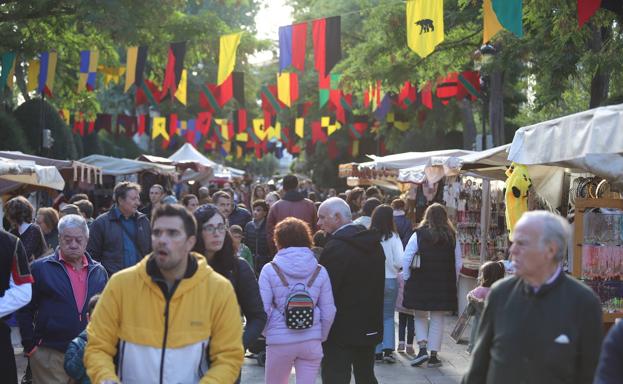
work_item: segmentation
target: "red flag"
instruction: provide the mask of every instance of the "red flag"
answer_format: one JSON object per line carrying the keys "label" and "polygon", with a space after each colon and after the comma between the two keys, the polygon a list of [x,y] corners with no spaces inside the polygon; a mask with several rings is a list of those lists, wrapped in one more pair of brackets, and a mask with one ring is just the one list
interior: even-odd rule
{"label": "red flag", "polygon": [[138,125],[137,132],[139,136],[145,134],[146,123],[145,114],[140,114],[138,117]]}
{"label": "red flag", "polygon": [[438,80],[437,84],[436,95],[444,105],[448,104],[450,99],[456,97],[458,93],[458,73],[453,72],[448,74],[442,79]]}
{"label": "red flag", "polygon": [[212,118],[212,114],[209,112],[200,112],[197,117],[196,122],[196,130],[202,134],[203,136],[207,135],[209,131]]}
{"label": "red flag", "polygon": [[312,131],[312,144],[316,144],[317,141],[321,141],[321,142],[326,144],[328,138],[325,132],[324,133],[322,129],[321,122],[319,121],[314,121],[311,123]]}
{"label": "red flag", "polygon": [[328,153],[328,156],[331,160],[335,160],[339,155],[339,150],[337,147],[336,141],[334,140],[329,140],[328,143],[327,149]]}
{"label": "red flag", "polygon": [[427,82],[421,92],[421,101],[423,105],[430,109],[434,108],[433,107],[431,84],[430,82]]}
{"label": "red flag", "polygon": [[601,0],[577,0],[578,16],[578,24],[580,28],[592,17],[601,6]]}
{"label": "red flag", "polygon": [[160,100],[164,99],[170,91],[171,98],[175,95],[177,88],[182,76],[184,58],[186,51],[186,41],[183,42],[171,43],[168,52],[168,59],[166,67],[162,90],[160,97]]}
{"label": "red flag", "polygon": [[398,98],[398,103],[401,108],[406,109],[412,104],[416,101],[417,95],[417,90],[410,81],[406,81],[400,91]]}
{"label": "red flag", "polygon": [[461,100],[466,97],[469,96],[472,101],[477,99],[481,96],[480,93],[480,75],[478,71],[463,71],[459,76],[457,99]]}
{"label": "red flag", "polygon": [[95,120],[92,120],[88,122],[88,134],[90,134],[94,132],[95,122]]}
{"label": "red flag", "polygon": [[307,22],[296,24],[292,24],[292,66],[302,71],[304,70],[305,56],[307,37]]}

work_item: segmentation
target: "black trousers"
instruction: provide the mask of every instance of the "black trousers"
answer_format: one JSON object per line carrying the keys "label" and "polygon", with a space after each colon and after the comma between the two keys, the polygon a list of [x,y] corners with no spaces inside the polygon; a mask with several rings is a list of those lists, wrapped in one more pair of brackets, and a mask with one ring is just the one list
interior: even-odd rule
{"label": "black trousers", "polygon": [[11,331],[9,326],[0,318],[0,374],[3,383],[12,384],[17,384],[17,371],[13,347],[11,340]]}
{"label": "black trousers", "polygon": [[405,341],[405,329],[406,331],[406,344],[412,345],[415,336],[414,331],[414,315],[406,314],[399,311],[399,326],[398,330],[399,336],[399,341]]}
{"label": "black trousers", "polygon": [[375,352],[375,345],[362,347],[356,346],[346,346],[324,343],[323,348],[324,355],[321,365],[321,374],[323,384],[349,384],[351,379],[351,372],[354,374],[356,384],[379,384],[374,374]]}

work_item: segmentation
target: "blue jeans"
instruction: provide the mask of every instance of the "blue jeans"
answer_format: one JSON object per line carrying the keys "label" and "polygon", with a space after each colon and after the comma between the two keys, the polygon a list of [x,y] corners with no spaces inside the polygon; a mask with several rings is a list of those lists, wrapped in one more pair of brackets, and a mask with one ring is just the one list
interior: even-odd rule
{"label": "blue jeans", "polygon": [[390,278],[385,280],[384,291],[383,322],[383,339],[381,343],[376,346],[376,353],[380,353],[384,350],[388,350],[393,351],[395,348],[395,323],[394,319],[395,313],[395,306],[398,292],[397,285],[397,278]]}

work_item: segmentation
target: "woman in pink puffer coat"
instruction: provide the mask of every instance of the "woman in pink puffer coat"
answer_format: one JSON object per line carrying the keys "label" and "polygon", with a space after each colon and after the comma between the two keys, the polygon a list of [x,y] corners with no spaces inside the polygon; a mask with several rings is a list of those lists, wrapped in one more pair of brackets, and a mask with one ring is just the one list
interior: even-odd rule
{"label": "woman in pink puffer coat", "polygon": [[[275,227],[274,238],[278,251],[271,264],[266,264],[262,270],[259,279],[260,293],[268,319],[263,333],[266,338],[266,353],[265,382],[273,384],[284,384],[288,382],[292,367],[295,367],[297,384],[315,383],[323,355],[321,343],[327,338],[336,313],[328,272],[322,266],[310,287],[306,286],[317,268],[318,264],[311,249],[312,241],[311,231],[306,223],[296,218],[286,218]],[[292,288],[298,283],[304,284],[315,305],[312,327],[307,329],[289,329],[286,325],[284,310]],[[276,264],[287,282],[288,287],[284,286],[273,264]]]}

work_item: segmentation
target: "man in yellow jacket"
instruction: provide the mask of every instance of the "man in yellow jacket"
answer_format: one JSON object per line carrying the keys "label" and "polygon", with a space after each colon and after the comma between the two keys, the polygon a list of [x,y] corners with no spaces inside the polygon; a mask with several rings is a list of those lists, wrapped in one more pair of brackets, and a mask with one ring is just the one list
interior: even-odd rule
{"label": "man in yellow jacket", "polygon": [[113,275],[103,292],[87,329],[88,340],[84,360],[88,375],[93,383],[147,384],[152,383],[233,383],[238,377],[243,360],[242,329],[239,308],[231,283],[210,268],[202,255],[191,252],[196,240],[196,220],[182,205],[162,205],[152,213],[152,244],[153,252],[136,265]]}

